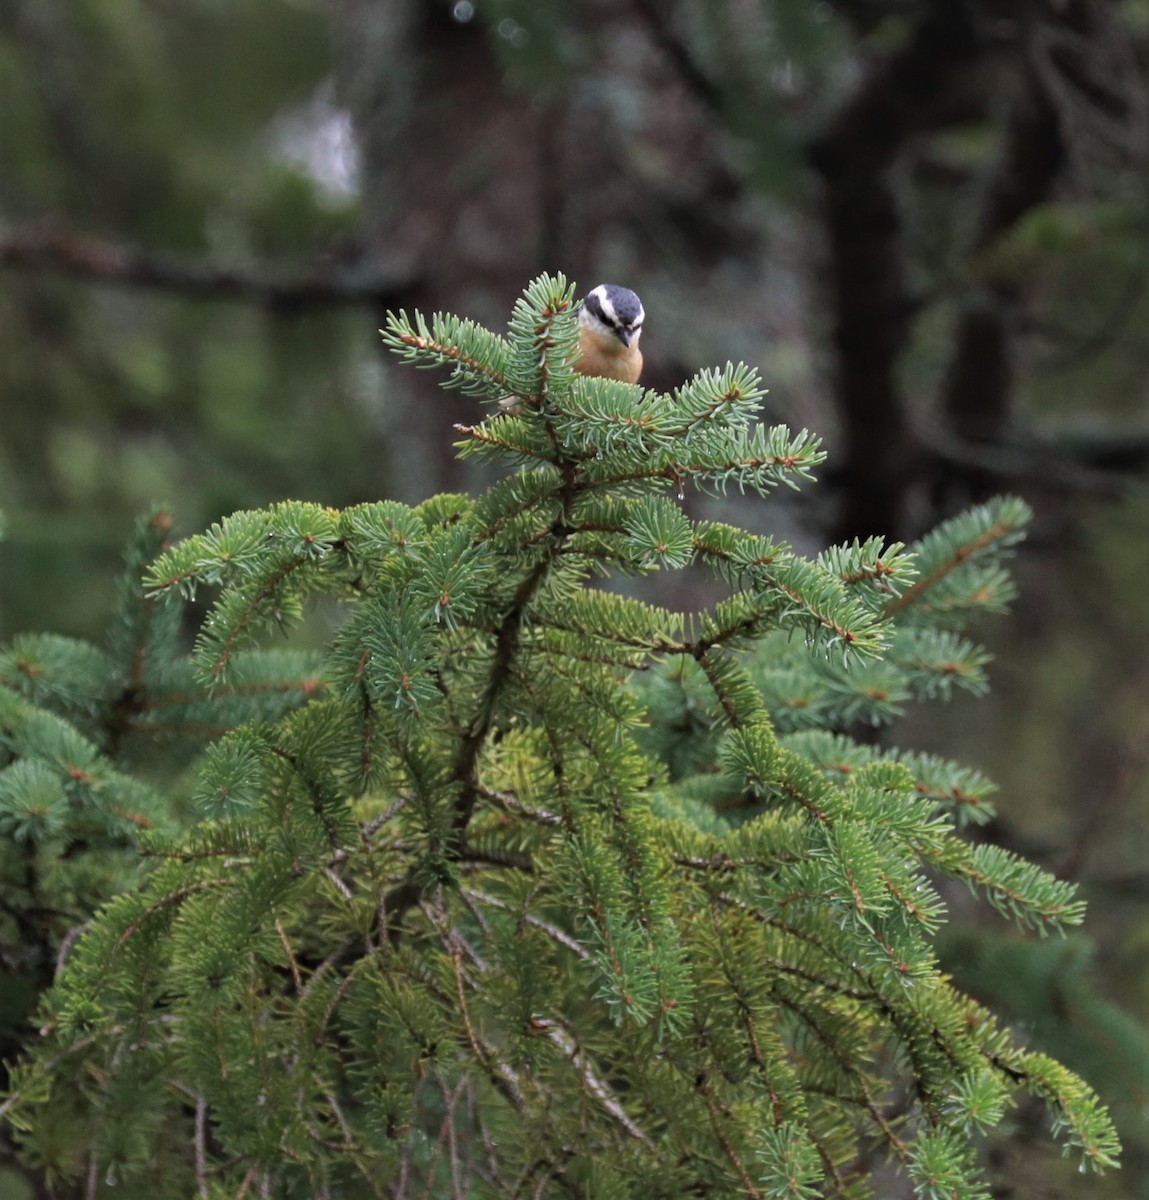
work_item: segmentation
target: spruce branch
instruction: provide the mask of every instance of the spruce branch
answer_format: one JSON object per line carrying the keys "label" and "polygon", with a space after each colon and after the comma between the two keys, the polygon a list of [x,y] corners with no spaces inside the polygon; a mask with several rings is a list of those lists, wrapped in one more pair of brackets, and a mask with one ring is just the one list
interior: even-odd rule
{"label": "spruce branch", "polygon": [[447,364],[452,365],[452,372],[445,386],[457,387],[470,394],[488,394],[494,390],[505,390],[510,387],[507,375],[507,350],[503,342],[475,323],[440,313],[435,313],[430,322],[418,311],[409,319],[404,311],[387,314],[386,327],[380,331],[385,342],[406,359],[418,366],[431,367]]}
{"label": "spruce branch", "polygon": [[578,334],[576,324],[569,318],[577,311],[574,299],[575,286],[559,274],[553,277],[543,276],[531,282],[514,306],[508,329],[508,338],[511,348],[509,372],[511,395],[548,411],[554,406],[554,397],[567,395],[575,379],[572,363],[577,355]]}
{"label": "spruce branch", "polygon": [[733,1167],[736,1175],[744,1190],[744,1194],[752,1200],[764,1200],[764,1194],[757,1189],[745,1163],[732,1142],[726,1130],[722,1113],[715,1098],[713,1090],[704,1078],[695,1086],[705,1103],[712,1130],[725,1156]]}
{"label": "spruce branch", "polygon": [[1085,912],[1085,903],[1076,898],[1076,885],[1057,879],[1035,865],[1000,847],[985,844],[955,852],[957,844],[950,843],[942,851],[931,856],[936,865],[956,878],[964,880],[972,891],[982,891],[991,905],[1003,914],[1040,933],[1082,923]]}
{"label": "spruce branch", "polygon": [[[1014,545],[1022,536],[1031,514],[1025,502],[1013,497],[1004,497],[992,501],[946,522],[914,547],[920,577],[900,595],[886,604],[885,615],[890,616],[924,602],[930,604],[930,593],[936,591],[960,569],[976,566],[989,553],[999,554]],[[994,596],[987,578],[974,592],[973,599],[987,607],[990,602],[1001,603],[1009,596]]]}
{"label": "spruce branch", "polygon": [[1055,1135],[1064,1136],[1068,1146],[1078,1150],[1083,1168],[1100,1171],[1116,1166],[1120,1145],[1111,1123],[1096,1095],[1061,1064],[1044,1054],[1032,1052],[1022,1055],[1016,1065],[1022,1074],[1028,1089],[1051,1105],[1052,1116]]}

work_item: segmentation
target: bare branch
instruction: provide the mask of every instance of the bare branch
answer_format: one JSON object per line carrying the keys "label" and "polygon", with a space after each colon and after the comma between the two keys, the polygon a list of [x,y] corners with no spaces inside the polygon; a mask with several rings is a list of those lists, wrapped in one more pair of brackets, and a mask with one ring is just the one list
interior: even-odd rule
{"label": "bare branch", "polygon": [[196,1101],[194,1149],[195,1153],[195,1169],[197,1189],[197,1195],[203,1200],[209,1196],[207,1181],[206,1155],[207,1128],[207,1105],[205,1100],[202,1096],[198,1096]]}
{"label": "bare branch", "polygon": [[83,235],[22,229],[0,236],[0,266],[28,273],[57,275],[97,283],[158,289],[202,300],[239,300],[279,310],[342,305],[360,305],[384,308],[397,306],[414,284],[414,280],[377,271],[356,263],[348,265],[318,264],[291,272],[279,270],[265,264],[229,265],[184,259]]}

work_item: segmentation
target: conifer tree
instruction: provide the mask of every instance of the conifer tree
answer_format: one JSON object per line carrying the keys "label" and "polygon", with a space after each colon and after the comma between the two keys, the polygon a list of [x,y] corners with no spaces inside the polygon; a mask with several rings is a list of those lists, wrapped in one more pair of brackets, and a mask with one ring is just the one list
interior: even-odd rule
{"label": "conifer tree", "polygon": [[[137,833],[148,877],[108,902],[67,952],[42,1009],[40,1045],[17,1069],[6,1109],[29,1158],[91,1196],[107,1180],[121,1196],[282,1197],[871,1197],[877,1157],[893,1157],[924,1200],[986,1197],[977,1162],[978,1141],[1024,1092],[1047,1104],[1053,1132],[1088,1170],[1115,1164],[1117,1139],[1092,1090],[1057,1062],[1028,1048],[939,972],[931,941],[945,915],[937,880],[961,881],[1022,927],[1044,935],[1083,920],[1073,889],[1012,854],[970,837],[991,812],[989,782],[974,770],[925,755],[880,749],[849,737],[860,722],[886,722],[911,701],[985,688],[986,654],[962,632],[974,616],[1006,606],[1011,587],[1003,562],[1028,520],[1024,503],[1005,497],[961,515],[910,548],[873,539],[805,558],[780,541],[684,514],[685,488],[769,492],[808,481],[823,455],[813,435],[759,425],[760,379],[745,364],[701,373],[668,396],[574,373],[578,321],[572,286],[544,275],[517,302],[505,337],[450,315],[389,315],[384,339],[401,357],[490,404],[492,416],[459,430],[461,454],[505,466],[505,475],[479,498],[442,494],[414,507],[383,501],[338,511],[296,501],[238,514],[162,552],[145,573],[150,603],[215,591],[193,655],[197,686],[221,697],[243,680],[247,655],[321,596],[346,612],[307,701],[286,714],[254,714],[209,744],[194,783],[198,818],[185,831]],[[681,569],[696,563],[726,584],[727,597],[706,611],[682,615],[595,586],[596,577]]]}

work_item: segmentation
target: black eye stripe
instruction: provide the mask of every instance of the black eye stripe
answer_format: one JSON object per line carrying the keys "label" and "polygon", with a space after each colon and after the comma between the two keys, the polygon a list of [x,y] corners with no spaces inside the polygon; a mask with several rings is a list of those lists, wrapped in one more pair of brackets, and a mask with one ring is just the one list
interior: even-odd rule
{"label": "black eye stripe", "polygon": [[645,318],[639,318],[631,322],[620,319],[617,316],[613,318],[599,308],[588,303],[587,307],[605,324],[614,329],[625,329],[636,330],[642,327]]}
{"label": "black eye stripe", "polygon": [[610,329],[637,332],[642,326],[645,314],[640,300],[636,294],[628,289],[615,285],[600,285],[588,292],[584,300],[585,309]]}

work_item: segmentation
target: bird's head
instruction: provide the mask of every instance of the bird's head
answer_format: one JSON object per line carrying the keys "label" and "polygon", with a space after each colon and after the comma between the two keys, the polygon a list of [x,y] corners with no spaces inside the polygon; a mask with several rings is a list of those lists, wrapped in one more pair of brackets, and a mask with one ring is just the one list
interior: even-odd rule
{"label": "bird's head", "polygon": [[603,337],[614,337],[626,347],[636,346],[641,334],[644,317],[644,309],[639,297],[627,288],[611,284],[599,284],[586,295],[580,314],[581,323]]}

